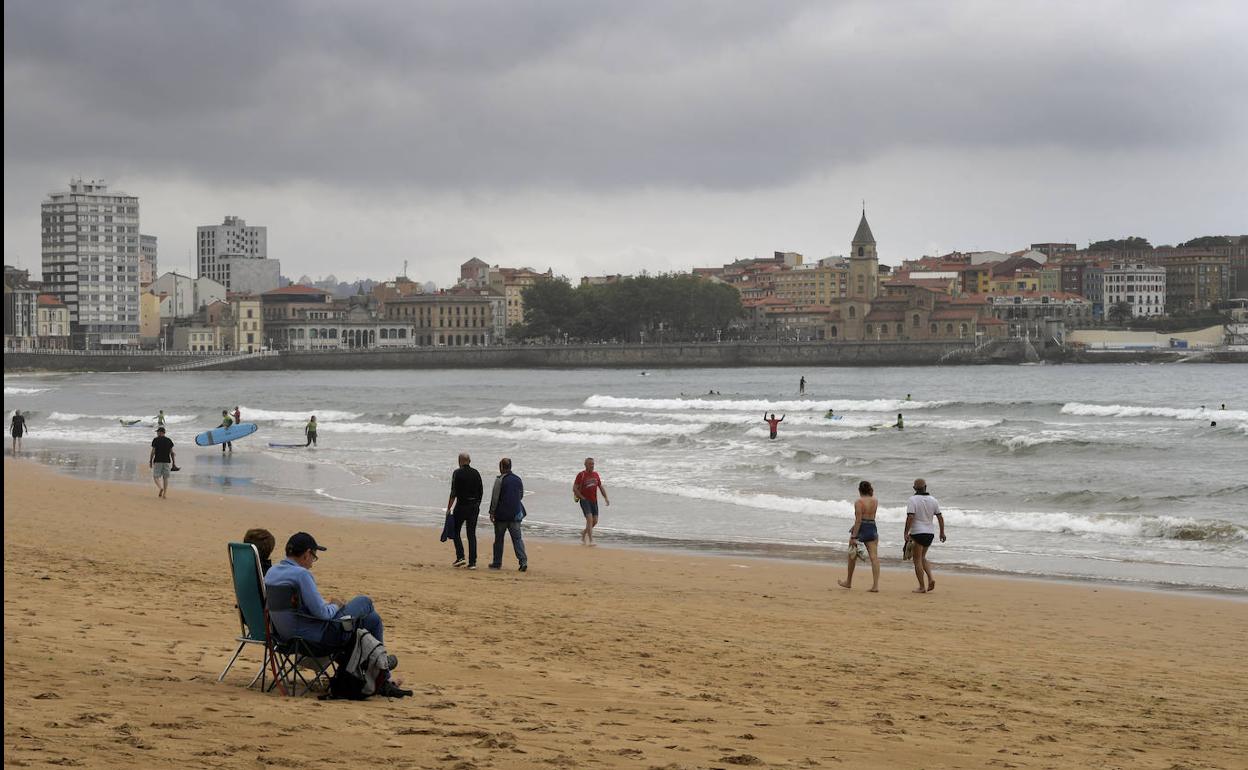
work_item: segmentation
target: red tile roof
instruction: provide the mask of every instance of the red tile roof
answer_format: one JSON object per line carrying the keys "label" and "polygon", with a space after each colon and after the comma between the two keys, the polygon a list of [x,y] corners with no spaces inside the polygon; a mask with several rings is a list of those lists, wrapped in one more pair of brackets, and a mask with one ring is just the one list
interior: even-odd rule
{"label": "red tile roof", "polygon": [[37,304],[40,306],[66,306],[63,302],[53,295],[45,294],[39,294],[37,298]]}

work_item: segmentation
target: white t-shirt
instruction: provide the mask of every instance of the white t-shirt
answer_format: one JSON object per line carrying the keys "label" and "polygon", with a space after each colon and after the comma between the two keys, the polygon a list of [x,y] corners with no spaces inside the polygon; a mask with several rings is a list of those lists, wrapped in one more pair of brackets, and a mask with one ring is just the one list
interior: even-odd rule
{"label": "white t-shirt", "polygon": [[916,494],[909,498],[907,506],[907,516],[913,516],[913,521],[910,529],[910,533],[919,533],[936,534],[937,530],[934,521],[936,515],[941,513],[937,499],[929,494],[922,495]]}

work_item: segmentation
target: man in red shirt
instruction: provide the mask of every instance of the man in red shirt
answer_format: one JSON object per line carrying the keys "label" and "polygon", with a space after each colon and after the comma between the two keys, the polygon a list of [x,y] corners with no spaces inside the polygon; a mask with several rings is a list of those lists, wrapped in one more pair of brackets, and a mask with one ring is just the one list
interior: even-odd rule
{"label": "man in red shirt", "polygon": [[765,412],[764,414],[764,420],[769,426],[769,438],[773,440],[777,438],[778,424],[784,420],[784,415],[777,419],[774,413],[771,413],[769,418]]}
{"label": "man in red shirt", "polygon": [[609,506],[609,498],[600,476],[594,469],[595,463],[593,458],[586,458],[584,462],[585,469],[577,474],[573,484],[573,499],[579,503],[585,518],[585,528],[581,534],[582,544],[594,546],[592,531],[598,522],[599,515],[597,498],[600,491],[604,501]]}

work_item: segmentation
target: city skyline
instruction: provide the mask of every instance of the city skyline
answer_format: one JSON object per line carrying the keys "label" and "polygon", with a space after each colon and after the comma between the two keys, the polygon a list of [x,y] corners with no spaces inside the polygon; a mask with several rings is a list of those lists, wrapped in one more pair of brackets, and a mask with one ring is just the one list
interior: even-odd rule
{"label": "city skyline", "polygon": [[1235,43],[1248,29],[1248,14],[1232,3],[1026,6],[1002,20],[973,3],[821,6],[803,3],[679,8],[642,3],[623,8],[372,4],[348,11],[309,4],[220,5],[211,14],[180,5],[88,4],[77,11],[22,2],[5,4],[5,262],[39,270],[39,203],[73,177],[98,178],[143,200],[142,232],[159,238],[162,271],[194,258],[196,228],[233,214],[267,226],[284,273],[382,278],[402,272],[443,286],[470,257],[569,275],[678,270],[786,250],[816,259],[840,252],[865,197],[885,264],[956,249],[1013,251],[1044,240],[1075,243],[1139,234],[1158,244],[1247,230],[1248,190],[1236,169],[1248,168],[1247,106],[1231,96],[1248,86],[1248,58]]}

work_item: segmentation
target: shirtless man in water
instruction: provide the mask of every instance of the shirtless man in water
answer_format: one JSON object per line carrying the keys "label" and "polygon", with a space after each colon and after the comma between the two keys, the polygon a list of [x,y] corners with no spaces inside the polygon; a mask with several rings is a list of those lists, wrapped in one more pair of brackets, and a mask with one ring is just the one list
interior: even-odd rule
{"label": "shirtless man in water", "polygon": [[765,412],[764,414],[764,420],[769,425],[770,437],[773,440],[777,438],[778,424],[783,421],[784,417],[782,415],[778,420],[773,412],[769,418]]}

